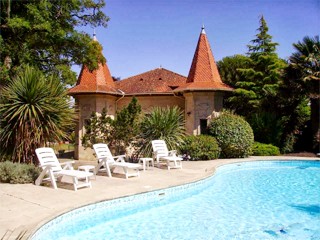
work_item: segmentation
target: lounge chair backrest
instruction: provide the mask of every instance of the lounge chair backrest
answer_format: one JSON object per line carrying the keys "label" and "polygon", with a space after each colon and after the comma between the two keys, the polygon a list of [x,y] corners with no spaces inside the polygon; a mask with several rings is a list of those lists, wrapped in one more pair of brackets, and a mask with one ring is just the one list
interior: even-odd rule
{"label": "lounge chair backrest", "polygon": [[103,159],[107,158],[107,161],[110,163],[116,162],[115,161],[111,152],[107,144],[104,144],[100,143],[98,144],[94,144],[93,147],[97,156],[99,162]]}
{"label": "lounge chair backrest", "polygon": [[166,144],[164,140],[153,140],[152,142],[153,152],[158,156],[156,157],[168,156],[169,154],[169,152]]}
{"label": "lounge chair backrest", "polygon": [[52,166],[53,173],[54,172],[63,170],[52,148],[47,148],[43,147],[45,148],[39,148],[35,150],[36,154],[40,164],[40,166],[43,170],[48,165]]}

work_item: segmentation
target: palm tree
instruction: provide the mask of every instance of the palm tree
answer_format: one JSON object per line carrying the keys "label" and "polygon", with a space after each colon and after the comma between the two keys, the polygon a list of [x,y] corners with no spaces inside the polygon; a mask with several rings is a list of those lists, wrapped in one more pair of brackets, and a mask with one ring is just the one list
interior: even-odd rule
{"label": "palm tree", "polygon": [[39,147],[44,145],[49,142],[60,140],[65,137],[67,130],[71,128],[74,123],[74,113],[69,104],[66,91],[57,77],[53,76],[46,76],[40,71],[32,67],[26,66],[18,74],[7,86],[2,89],[2,93],[0,101],[0,150],[4,154],[11,156],[13,162],[35,163],[34,150]]}
{"label": "palm tree", "polygon": [[319,92],[320,88],[320,45],[319,36],[316,36],[313,38],[307,36],[304,37],[302,42],[300,42],[293,44],[296,51],[289,59],[292,66],[300,72],[301,71],[302,79],[305,83],[307,92],[309,96],[311,105],[311,120],[313,139],[315,144],[314,146],[319,152],[320,134],[320,96]]}
{"label": "palm tree", "polygon": [[141,146],[140,153],[144,156],[150,156],[152,147],[150,142],[153,140],[160,139],[165,141],[169,149],[179,149],[179,145],[184,141],[185,131],[185,124],[183,112],[176,106],[171,108],[169,107],[163,108],[159,107],[155,107],[150,113],[146,115],[142,121],[141,126]]}

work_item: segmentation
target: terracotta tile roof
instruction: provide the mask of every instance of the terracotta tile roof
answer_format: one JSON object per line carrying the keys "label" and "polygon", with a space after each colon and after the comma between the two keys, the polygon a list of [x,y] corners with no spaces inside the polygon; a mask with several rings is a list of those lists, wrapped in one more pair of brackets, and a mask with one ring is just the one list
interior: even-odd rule
{"label": "terracotta tile roof", "polygon": [[232,91],[233,89],[222,82],[206,35],[203,28],[202,29],[189,73],[188,78],[163,68],[158,68],[120,81],[114,82],[109,71],[107,64],[99,64],[99,69],[90,72],[86,66],[83,66],[76,85],[68,91],[70,95],[75,95],[83,93],[93,93],[116,94],[120,94],[119,89],[128,94],[171,94],[174,92],[179,92],[197,90],[208,90],[213,91],[217,90],[222,91]]}
{"label": "terracotta tile roof", "polygon": [[191,91],[209,91],[207,90],[214,91],[233,91],[233,88],[223,83],[209,82],[190,82],[192,83],[187,83],[178,88],[174,90],[174,92]]}
{"label": "terracotta tile roof", "polygon": [[186,84],[185,84],[174,91],[198,90],[213,90],[232,91],[233,89],[227,85],[222,82],[219,72],[213,56],[207,36],[203,27],[199,37],[197,46],[187,80]]}
{"label": "terracotta tile roof", "polygon": [[115,82],[117,88],[121,89],[123,91],[127,94],[163,94],[172,93],[172,90],[186,83],[187,78],[186,77],[168,70],[163,68],[158,68],[153,70],[137,75]]}
{"label": "terracotta tile roof", "polygon": [[107,64],[102,65],[100,63],[98,69],[91,72],[90,72],[86,66],[83,66],[80,73],[76,86],[70,89],[69,92],[70,95],[74,95],[84,93],[100,93],[119,94],[119,93],[116,89],[116,87],[109,70]]}

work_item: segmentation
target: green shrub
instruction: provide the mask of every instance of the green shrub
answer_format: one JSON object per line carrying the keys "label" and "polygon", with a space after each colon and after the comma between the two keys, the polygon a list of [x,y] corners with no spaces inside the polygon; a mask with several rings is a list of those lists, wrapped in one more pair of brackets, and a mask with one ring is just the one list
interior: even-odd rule
{"label": "green shrub", "polygon": [[278,147],[274,146],[271,144],[267,144],[256,142],[253,145],[253,155],[258,156],[275,156],[280,155],[280,151]]}
{"label": "green shrub", "polygon": [[206,135],[200,135],[196,136],[189,136],[185,137],[184,142],[180,148],[180,152],[184,155],[190,157],[189,160],[207,160],[216,159],[219,157],[220,151],[217,141],[214,137]]}
{"label": "green shrub", "polygon": [[12,161],[22,163],[37,163],[35,153],[35,149],[45,144],[46,142],[59,141],[66,138],[70,129],[74,127],[75,119],[76,115],[68,100],[68,93],[64,85],[60,82],[60,78],[56,75],[51,75],[45,74],[40,70],[30,66],[25,66],[5,87],[1,88],[0,101],[0,154],[12,155]]}
{"label": "green shrub", "polygon": [[152,148],[151,141],[159,139],[165,141],[169,150],[174,150],[178,148],[181,143],[182,145],[185,134],[185,127],[184,114],[178,106],[170,107],[168,106],[164,108],[158,107],[154,107],[149,114],[145,115],[141,123],[140,127],[141,133],[137,145],[140,149],[139,152],[143,157],[152,156]]}
{"label": "green shrub", "polygon": [[216,138],[221,149],[221,157],[226,158],[230,158],[245,157],[249,156],[252,152],[252,146],[254,142],[254,135],[252,129],[247,121],[246,121],[241,117],[228,112],[224,112],[218,117],[213,119],[209,126],[209,134]]}
{"label": "green shrub", "polygon": [[0,165],[0,182],[7,183],[11,183],[15,184],[22,183],[31,183],[35,181],[40,174],[41,170],[37,167],[33,165],[22,164],[9,162],[10,161],[5,161],[7,162],[1,162]]}
{"label": "green shrub", "polygon": [[248,121],[253,130],[255,140],[259,142],[264,143],[272,144],[278,146],[280,145],[282,132],[283,132],[284,124],[282,119],[280,118],[274,113],[260,111],[259,113],[254,113],[256,114],[251,115]]}

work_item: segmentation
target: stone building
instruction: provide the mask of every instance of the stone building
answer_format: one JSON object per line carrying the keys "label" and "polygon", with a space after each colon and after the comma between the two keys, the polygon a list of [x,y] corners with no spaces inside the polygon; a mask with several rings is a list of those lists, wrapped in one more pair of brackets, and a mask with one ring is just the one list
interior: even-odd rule
{"label": "stone building", "polygon": [[119,81],[113,81],[107,64],[100,64],[97,70],[90,72],[86,66],[82,67],[76,86],[69,90],[69,94],[74,97],[79,114],[79,119],[76,131],[76,138],[75,159],[92,159],[93,157],[91,150],[86,150],[81,146],[81,142],[84,132],[84,123],[90,116],[93,111],[100,113],[104,107],[107,109],[107,113],[110,117],[114,118],[117,111],[128,105],[134,95],[142,107],[142,111],[147,112],[155,106],[165,107],[168,106],[178,106],[185,112],[186,128],[187,134],[199,135],[203,132],[211,118],[217,116],[223,107],[223,98],[225,93],[233,89],[222,82],[204,28],[202,28],[189,73],[188,77],[186,77],[163,68],[159,68]]}

